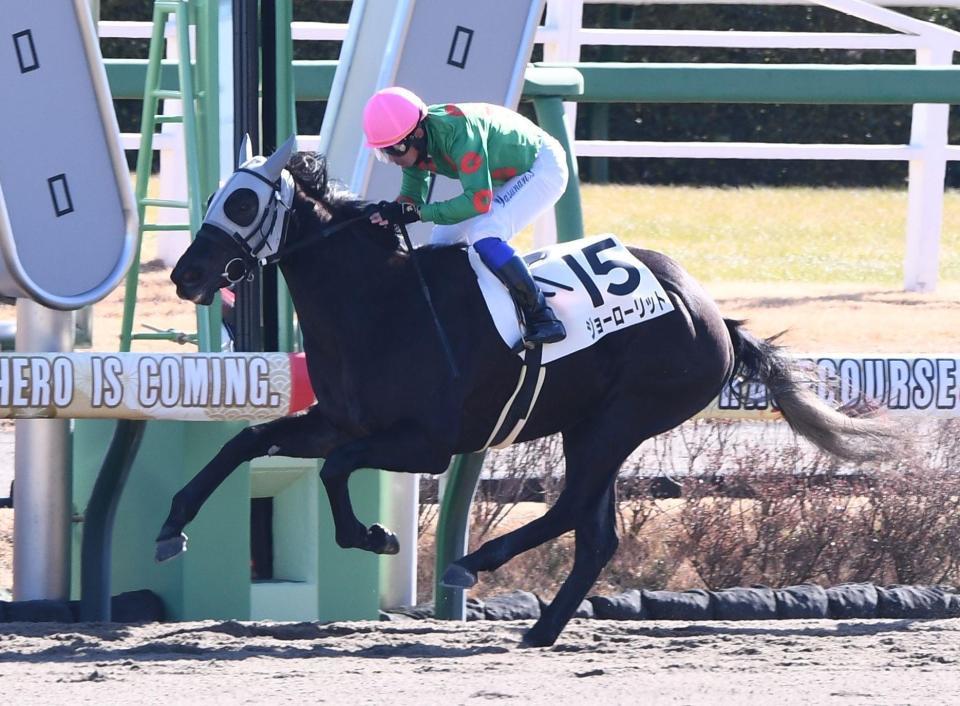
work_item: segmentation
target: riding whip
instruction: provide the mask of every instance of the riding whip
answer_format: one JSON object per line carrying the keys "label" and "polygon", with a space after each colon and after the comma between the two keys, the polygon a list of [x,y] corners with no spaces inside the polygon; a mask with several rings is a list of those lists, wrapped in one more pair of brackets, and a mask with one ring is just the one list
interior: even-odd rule
{"label": "riding whip", "polygon": [[392,223],[395,232],[401,234],[408,250],[425,299],[433,319],[437,333],[444,350],[448,364],[454,379],[460,379],[459,371],[448,338],[436,312],[428,286],[421,269],[417,257],[407,230],[403,223]]}

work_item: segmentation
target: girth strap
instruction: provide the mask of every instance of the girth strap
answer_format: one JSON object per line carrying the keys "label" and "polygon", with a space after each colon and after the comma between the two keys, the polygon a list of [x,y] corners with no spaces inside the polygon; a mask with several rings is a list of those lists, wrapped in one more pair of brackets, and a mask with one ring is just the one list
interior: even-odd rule
{"label": "girth strap", "polygon": [[488,440],[483,448],[501,448],[511,445],[520,434],[532,412],[538,398],[545,378],[546,368],[541,365],[542,357],[542,344],[524,352],[524,362],[516,389],[507,402]]}

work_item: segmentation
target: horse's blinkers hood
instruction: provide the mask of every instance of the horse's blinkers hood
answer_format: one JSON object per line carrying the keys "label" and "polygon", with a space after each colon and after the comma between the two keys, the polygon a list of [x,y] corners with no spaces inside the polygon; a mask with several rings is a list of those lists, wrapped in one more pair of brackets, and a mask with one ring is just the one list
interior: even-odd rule
{"label": "horse's blinkers hood", "polygon": [[[240,166],[211,198],[201,227],[194,242],[177,264],[171,276],[181,297],[202,304],[209,303],[218,288],[233,284],[252,275],[258,265],[276,261],[284,240],[295,190],[294,179],[285,167],[296,148],[296,137],[292,136],[268,158],[252,156],[248,137],[244,137],[239,158]],[[213,277],[218,277],[215,288],[211,286]]]}

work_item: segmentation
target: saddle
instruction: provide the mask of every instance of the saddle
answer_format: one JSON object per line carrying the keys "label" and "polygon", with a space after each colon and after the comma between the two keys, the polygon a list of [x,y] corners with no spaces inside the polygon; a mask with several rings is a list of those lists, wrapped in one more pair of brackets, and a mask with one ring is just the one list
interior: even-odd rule
{"label": "saddle", "polygon": [[[567,329],[567,337],[563,340],[543,347],[541,364],[545,365],[587,348],[611,333],[646,322],[673,311],[674,307],[662,286],[645,265],[635,257],[613,234],[603,234],[580,240],[553,245],[532,252],[524,256],[534,278],[554,312]],[[523,326],[507,289],[483,264],[475,251],[470,247],[467,252],[489,312],[504,343],[519,355],[523,354],[522,334]]]}
{"label": "saddle", "polygon": [[591,346],[610,333],[643,323],[673,311],[673,305],[659,281],[614,235],[604,234],[581,240],[551,246],[530,253],[524,257],[534,278],[554,312],[567,329],[567,338],[557,343],[525,349],[523,343],[523,322],[506,288],[486,267],[472,248],[468,249],[468,256],[490,314],[503,341],[524,362],[515,391],[507,401],[484,448],[499,448],[510,445],[516,439],[532,412],[545,379],[548,364]]}

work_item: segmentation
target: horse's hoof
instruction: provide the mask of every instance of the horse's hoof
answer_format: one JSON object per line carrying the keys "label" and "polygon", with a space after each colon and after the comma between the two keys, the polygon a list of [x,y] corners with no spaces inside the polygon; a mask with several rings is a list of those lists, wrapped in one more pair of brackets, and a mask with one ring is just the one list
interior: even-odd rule
{"label": "horse's hoof", "polygon": [[556,635],[552,636],[547,634],[544,630],[539,630],[535,624],[531,629],[526,632],[523,637],[521,642],[521,646],[526,647],[540,648],[545,647],[549,647],[553,645],[557,639]]}
{"label": "horse's hoof", "polygon": [[158,539],[156,543],[155,559],[157,563],[163,563],[179,555],[187,550],[187,536],[181,532],[179,535],[163,539]]}
{"label": "horse's hoof", "polygon": [[469,589],[477,583],[477,578],[476,574],[455,563],[448,566],[443,575],[440,582],[442,586],[449,588]]}
{"label": "horse's hoof", "polygon": [[395,534],[379,524],[373,524],[368,531],[368,546],[371,551],[378,554],[393,555],[398,554],[400,547],[399,541]]}

